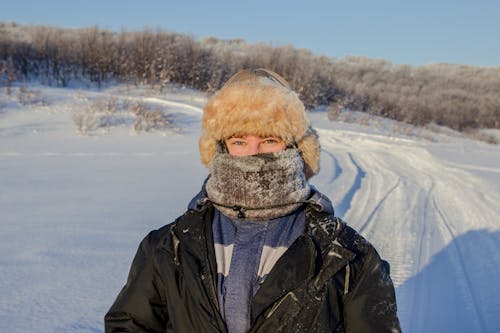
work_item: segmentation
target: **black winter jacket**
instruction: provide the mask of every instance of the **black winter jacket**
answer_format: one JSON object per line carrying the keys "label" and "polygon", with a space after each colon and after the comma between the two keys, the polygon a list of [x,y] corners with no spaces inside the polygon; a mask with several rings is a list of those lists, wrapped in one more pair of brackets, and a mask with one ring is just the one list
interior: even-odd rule
{"label": "black winter jacket", "polygon": [[[318,210],[312,204],[306,208],[306,230],[280,258],[252,300],[251,317],[252,322],[251,333],[276,332],[335,332],[364,333],[401,332],[396,312],[396,304],[394,288],[388,272],[388,264],[381,260],[373,246],[339,219]],[[220,312],[216,289],[216,266],[212,232],[213,207],[209,204],[198,210],[189,210],[173,223],[150,233],[142,242],[133,261],[127,282],[105,317],[105,333],[127,332],[228,332]]]}

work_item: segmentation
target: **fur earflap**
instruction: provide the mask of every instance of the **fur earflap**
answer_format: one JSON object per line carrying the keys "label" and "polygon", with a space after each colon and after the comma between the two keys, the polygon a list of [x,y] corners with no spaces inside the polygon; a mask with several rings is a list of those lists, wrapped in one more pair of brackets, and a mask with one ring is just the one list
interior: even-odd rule
{"label": "fur earflap", "polygon": [[301,154],[304,161],[304,170],[307,180],[319,172],[320,164],[319,157],[320,151],[320,147],[317,132],[311,127],[309,127],[308,132],[303,137],[297,144],[298,149],[301,151]]}
{"label": "fur earflap", "polygon": [[319,144],[317,135],[310,126],[303,104],[296,93],[292,91],[287,82],[280,75],[265,69],[257,69],[255,70],[242,70],[229,79],[223,87],[213,96],[209,100],[204,109],[202,122],[203,132],[199,141],[199,148],[202,161],[207,167],[215,154],[217,142],[236,136],[252,135],[263,136],[277,136],[284,140],[287,145],[297,145],[304,159],[307,178],[311,177],[319,171]]}

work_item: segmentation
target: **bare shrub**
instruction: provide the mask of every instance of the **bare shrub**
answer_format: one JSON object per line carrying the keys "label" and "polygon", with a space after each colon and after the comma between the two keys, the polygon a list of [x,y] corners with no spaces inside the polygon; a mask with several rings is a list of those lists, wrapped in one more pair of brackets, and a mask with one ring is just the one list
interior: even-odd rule
{"label": "bare shrub", "polygon": [[73,120],[76,126],[77,132],[81,134],[88,134],[94,131],[99,128],[100,122],[99,117],[96,111],[92,107],[88,107],[83,110],[74,113]]}
{"label": "bare shrub", "polygon": [[407,136],[411,136],[415,134],[415,127],[409,124],[400,122],[395,122],[392,127],[392,131],[395,133],[401,134]]}
{"label": "bare shrub", "polygon": [[101,98],[88,103],[79,111],[74,113],[73,118],[78,133],[83,134],[90,134],[100,129],[107,130],[113,127],[120,126],[132,126],[135,131],[139,132],[143,131],[147,132],[155,130],[164,130],[171,127],[172,123],[169,115],[160,108],[154,107],[142,101],[134,102],[127,99],[120,99],[115,96],[110,96],[106,98]]}
{"label": "bare shrub", "polygon": [[42,93],[40,90],[36,90],[30,89],[23,85],[19,89],[17,97],[19,102],[23,105],[47,105],[46,101],[42,98]]}
{"label": "bare shrub", "polygon": [[327,111],[327,116],[329,120],[337,120],[339,117],[344,107],[343,107],[342,103],[336,102],[329,104]]}
{"label": "bare shrub", "polygon": [[118,99],[114,96],[109,96],[111,97],[96,100],[92,104],[93,110],[97,111],[99,115],[99,127],[110,127],[117,124],[116,117],[118,111],[120,107],[118,101]]}
{"label": "bare shrub", "polygon": [[13,84],[17,78],[17,76],[12,64],[12,61],[1,61],[0,59],[0,86],[6,86],[7,88],[7,95],[11,95],[12,91],[12,88]]}
{"label": "bare shrub", "polygon": [[170,121],[168,115],[164,113],[161,109],[155,108],[151,108],[144,103],[138,102],[133,105],[131,109],[135,117],[133,127],[136,132],[145,131],[147,132],[153,130],[161,130],[166,128],[170,126]]}
{"label": "bare shrub", "polygon": [[81,134],[89,134],[100,128],[108,128],[120,124],[119,118],[116,116],[122,107],[116,97],[110,96],[111,97],[98,99],[86,104],[83,109],[74,113],[73,120],[77,128],[77,132]]}
{"label": "bare shrub", "polygon": [[482,141],[487,143],[496,145],[500,144],[500,143],[499,139],[495,136],[487,133],[485,133],[480,130],[474,129],[470,129],[465,131],[465,135],[470,138],[476,140]]}

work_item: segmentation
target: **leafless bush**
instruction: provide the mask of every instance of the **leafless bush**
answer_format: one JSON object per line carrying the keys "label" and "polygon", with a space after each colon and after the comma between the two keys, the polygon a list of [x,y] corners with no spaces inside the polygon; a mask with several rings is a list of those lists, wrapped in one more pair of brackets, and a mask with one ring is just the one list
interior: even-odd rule
{"label": "leafless bush", "polygon": [[85,104],[82,110],[75,112],[73,116],[73,120],[76,126],[78,134],[89,134],[101,128],[108,128],[123,123],[118,115],[120,111],[127,104],[121,103],[114,95],[109,97],[95,100],[90,103]]}
{"label": "leafless bush", "polygon": [[83,110],[74,113],[73,120],[76,126],[77,132],[81,134],[88,134],[94,131],[99,128],[100,122],[99,117],[97,113],[93,108],[88,107]]}
{"label": "leafless bush", "polygon": [[344,108],[342,104],[343,103],[336,102],[332,102],[328,107],[327,112],[327,116],[329,120],[337,120],[339,117],[341,113]]}
{"label": "leafless bush", "polygon": [[83,134],[90,134],[100,129],[105,130],[118,126],[132,126],[136,132],[146,131],[147,132],[155,130],[164,130],[170,128],[172,124],[169,114],[160,108],[152,106],[142,101],[135,102],[125,99],[119,99],[113,95],[108,97],[95,100],[88,103],[80,110],[74,113],[73,118],[78,133]]}
{"label": "leafless bush", "polygon": [[12,87],[17,77],[11,61],[1,61],[0,59],[0,86],[6,86],[7,88],[7,95],[11,95],[12,91]]}
{"label": "leafless bush", "polygon": [[[335,120],[341,122],[358,124],[364,126],[376,125],[379,123],[378,122],[375,117],[372,116],[366,113],[356,112],[354,112],[345,110],[341,112],[340,112],[335,119],[331,119],[331,120]],[[331,117],[328,113],[327,115],[329,118]]]}
{"label": "leafless bush", "polygon": [[474,129],[470,129],[465,131],[465,135],[470,138],[481,141],[491,144],[497,145],[500,144],[500,143],[499,139],[495,136],[487,133],[482,132],[481,130]]}
{"label": "leafless bush", "polygon": [[124,124],[126,122],[121,115],[122,111],[127,108],[129,103],[126,101],[120,100],[114,96],[110,96],[107,98],[99,99],[93,102],[93,108],[98,111],[99,115],[99,127],[107,128]]}
{"label": "leafless bush", "polygon": [[23,105],[45,105],[47,104],[45,100],[44,100],[42,96],[42,92],[40,90],[36,90],[30,89],[25,86],[21,86],[19,89],[17,97],[19,102]]}
{"label": "leafless bush", "polygon": [[170,126],[170,121],[168,115],[164,113],[161,109],[148,107],[146,104],[139,102],[133,105],[131,109],[135,117],[133,127],[136,132],[144,131],[159,130],[165,129]]}

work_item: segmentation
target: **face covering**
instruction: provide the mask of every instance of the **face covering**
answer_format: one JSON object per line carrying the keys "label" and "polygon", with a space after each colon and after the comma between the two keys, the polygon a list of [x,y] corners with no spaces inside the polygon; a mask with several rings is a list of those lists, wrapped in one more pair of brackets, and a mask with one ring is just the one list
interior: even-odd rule
{"label": "face covering", "polygon": [[210,175],[206,183],[206,190],[209,200],[224,214],[232,218],[242,218],[254,221],[268,220],[288,215],[301,206],[310,194],[311,190],[304,173],[304,163],[299,150],[294,148],[278,152],[246,156],[234,156],[222,151],[217,152],[209,165]]}

